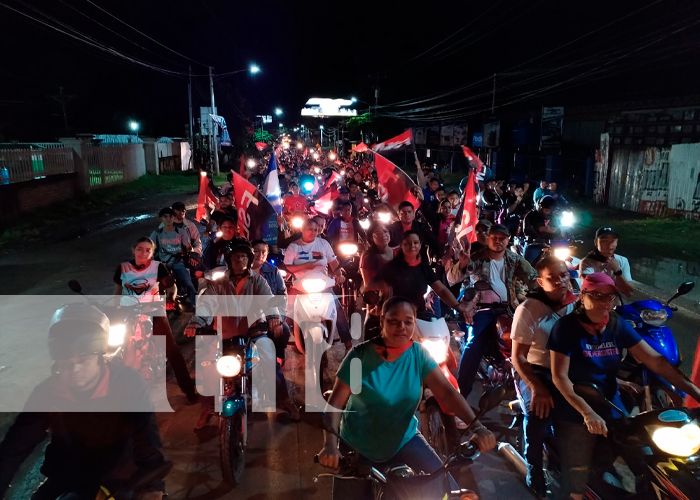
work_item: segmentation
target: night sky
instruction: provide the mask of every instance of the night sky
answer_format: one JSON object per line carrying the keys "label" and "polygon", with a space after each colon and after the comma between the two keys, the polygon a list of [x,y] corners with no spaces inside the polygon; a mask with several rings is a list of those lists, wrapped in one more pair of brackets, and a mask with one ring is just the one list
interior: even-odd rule
{"label": "night sky", "polygon": [[[446,2],[341,2],[197,0],[91,0],[0,1],[0,43],[4,51],[0,68],[0,140],[50,140],[64,133],[59,103],[49,98],[64,86],[64,93],[75,97],[66,105],[71,132],[126,133],[129,119],[140,121],[143,134],[184,136],[188,117],[187,74],[189,63],[195,75],[206,75],[211,64],[216,74],[243,69],[256,62],[263,71],[254,76],[242,73],[215,80],[216,104],[233,129],[254,114],[272,114],[275,107],[283,108],[285,126],[300,122],[299,111],[309,97],[358,97],[360,110],[374,103],[374,86],[379,80],[381,113],[397,118],[431,120],[482,114],[491,106],[492,73],[498,73],[496,106],[535,108],[542,105],[576,105],[696,94],[700,80],[700,12],[695,1],[615,1],[507,0]],[[37,20],[165,71],[178,73],[168,74],[135,64],[58,32]],[[194,114],[209,101],[208,78],[193,77]],[[31,20],[8,7],[38,19]]]}

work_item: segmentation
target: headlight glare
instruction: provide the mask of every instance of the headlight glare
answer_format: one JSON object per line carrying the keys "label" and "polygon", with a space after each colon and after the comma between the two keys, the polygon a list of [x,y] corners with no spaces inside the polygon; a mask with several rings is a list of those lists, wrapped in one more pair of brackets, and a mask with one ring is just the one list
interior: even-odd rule
{"label": "headlight glare", "polygon": [[118,324],[110,325],[109,329],[108,346],[115,347],[123,345],[126,332],[126,325],[122,323]]}
{"label": "headlight glare", "polygon": [[652,439],[657,447],[666,453],[677,456],[686,457],[693,455],[700,450],[700,427],[696,424],[687,424],[680,428],[672,427],[662,427],[655,430],[652,435]]}
{"label": "headlight glare", "polygon": [[239,374],[241,370],[242,366],[242,362],[239,356],[227,355],[229,356],[223,356],[217,360],[216,364],[217,372],[224,377],[233,377]]}

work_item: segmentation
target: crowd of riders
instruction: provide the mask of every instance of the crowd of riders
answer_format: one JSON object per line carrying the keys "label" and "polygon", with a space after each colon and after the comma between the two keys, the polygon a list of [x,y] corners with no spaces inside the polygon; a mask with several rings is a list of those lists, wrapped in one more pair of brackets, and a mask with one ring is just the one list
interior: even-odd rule
{"label": "crowd of riders", "polygon": [[[549,239],[559,232],[553,213],[570,205],[553,182],[542,181],[532,194],[529,184],[488,179],[480,184],[474,243],[458,242],[450,236],[462,203],[462,192],[447,187],[434,167],[419,163],[419,184],[411,190],[419,206],[407,200],[392,208],[381,200],[382,188],[370,153],[346,156],[305,147],[280,150],[277,165],[283,204],[276,245],[242,238],[231,180],[218,191],[219,206],[200,222],[188,218],[185,203],[177,202],[159,211],[160,222],[150,235],[137,238],[132,247],[133,259],[118,265],[112,278],[116,295],[136,295],[143,299],[165,293],[186,313],[193,313],[184,335],[193,336],[220,312],[222,295],[286,296],[290,276],[298,278],[312,272],[335,278],[336,288],[325,291],[339,295],[346,276],[338,252],[348,242],[358,246],[360,279],[356,286],[355,311],[339,309],[337,331],[347,351],[328,403],[347,412],[331,414],[334,432],[326,432],[319,463],[336,470],[346,443],[369,462],[383,464],[400,461],[418,470],[432,470],[441,461],[421,435],[414,415],[424,383],[465,423],[476,417],[465,399],[472,390],[488,332],[497,318],[497,308],[482,309],[480,304],[495,304],[514,313],[512,336],[517,385],[525,403],[527,484],[541,498],[547,491],[542,468],[543,438],[554,430],[562,454],[562,498],[583,499],[598,436],[606,436],[611,410],[590,405],[573,391],[574,384],[596,383],[613,402],[618,398],[615,372],[625,350],[699,401],[700,391],[652,349],[612,310],[631,289],[628,261],[615,253],[619,238],[613,227],[597,231],[594,250],[580,264],[583,280],[578,297],[571,292],[568,265],[550,254],[533,265],[513,249],[514,238]],[[66,306],[55,314],[49,334],[49,344],[61,337],[63,348],[51,349],[55,374],[37,390],[0,445],[0,499],[21,463],[51,430],[52,440],[42,472],[49,478],[33,498],[53,498],[72,488],[89,492],[95,478],[109,478],[123,455],[144,472],[165,467],[160,438],[152,413],[111,415],[111,436],[100,436],[88,418],[63,413],[66,402],[57,401],[55,414],[33,414],[30,403],[48,394],[100,412],[111,381],[131,375],[100,360],[108,335],[108,320],[94,306]],[[277,360],[277,404],[296,422],[301,418],[297,404],[290,395],[281,369],[294,321],[283,306],[261,308],[265,320],[249,324],[245,318],[223,315],[223,337],[253,336],[261,356]],[[414,340],[417,319],[428,320],[444,318],[471,330],[457,370],[458,390],[448,383],[428,351]],[[166,319],[154,323],[155,334],[166,336],[167,357],[188,403],[202,402],[202,412],[194,427],[200,429],[212,423],[213,399],[200,397]],[[164,472],[134,493],[136,500],[162,499]],[[495,436],[478,421],[473,427],[474,440],[484,452],[496,447]],[[352,340],[348,316],[365,309],[363,341]],[[351,363],[358,358],[363,364],[361,392],[352,388]],[[261,187],[265,173],[257,168],[245,172],[249,181]],[[226,267],[224,278],[214,281],[205,278],[216,267]],[[378,292],[378,303],[362,304],[362,293]],[[138,398],[136,380],[122,399]],[[322,207],[316,200],[330,192],[331,203]],[[367,491],[354,492],[348,498],[360,498]],[[162,285],[170,275],[176,284]]]}

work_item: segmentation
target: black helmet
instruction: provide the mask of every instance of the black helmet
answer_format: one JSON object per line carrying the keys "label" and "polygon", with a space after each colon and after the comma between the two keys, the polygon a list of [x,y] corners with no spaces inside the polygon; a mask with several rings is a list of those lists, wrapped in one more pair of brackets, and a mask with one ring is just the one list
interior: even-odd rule
{"label": "black helmet", "polygon": [[230,270],[231,266],[231,256],[236,253],[245,252],[248,258],[248,263],[247,268],[249,269],[252,267],[254,256],[252,248],[248,241],[240,238],[235,238],[226,246],[225,253],[225,260]]}
{"label": "black helmet", "polygon": [[543,197],[542,197],[539,202],[539,206],[540,208],[549,209],[554,209],[557,203],[555,198],[551,196],[547,195]]}
{"label": "black helmet", "polygon": [[110,323],[108,317],[93,305],[80,303],[73,303],[62,307],[55,312],[52,318],[49,330],[49,350],[52,360],[63,359],[84,354],[104,353],[108,345]]}

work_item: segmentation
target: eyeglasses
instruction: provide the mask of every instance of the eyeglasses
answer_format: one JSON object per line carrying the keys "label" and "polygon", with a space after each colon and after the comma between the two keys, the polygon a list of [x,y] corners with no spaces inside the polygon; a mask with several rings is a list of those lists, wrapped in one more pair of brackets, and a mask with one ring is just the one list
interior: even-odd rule
{"label": "eyeglasses", "polygon": [[606,302],[610,303],[618,299],[618,294],[614,293],[608,294],[603,294],[599,292],[591,291],[592,292],[586,291],[581,293],[587,294],[592,300],[599,302]]}

